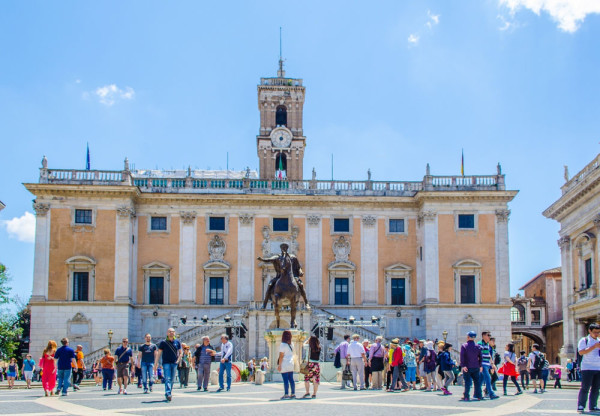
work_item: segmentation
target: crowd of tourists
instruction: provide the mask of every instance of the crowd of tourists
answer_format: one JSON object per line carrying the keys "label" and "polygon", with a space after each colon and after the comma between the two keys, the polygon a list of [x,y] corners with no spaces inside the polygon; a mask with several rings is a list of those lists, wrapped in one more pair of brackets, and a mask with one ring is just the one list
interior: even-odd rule
{"label": "crowd of tourists", "polygon": [[[443,341],[419,339],[401,341],[397,338],[386,344],[381,336],[372,341],[360,339],[359,335],[346,335],[335,351],[334,366],[341,369],[341,389],[398,391],[405,392],[412,390],[439,391],[445,396],[452,395],[449,386],[459,384],[465,387],[460,401],[496,400],[499,396],[496,384],[502,374],[502,395],[507,396],[509,382],[516,388],[515,395],[520,395],[531,386],[533,395],[546,393],[549,380],[554,380],[554,388],[561,388],[562,371],[560,365],[551,365],[536,343],[532,345],[532,352],[516,351],[512,342],[500,348],[488,330],[479,335],[471,331],[466,334],[466,341],[455,354],[452,344]],[[209,337],[203,337],[201,343],[195,345],[193,354],[190,347],[175,338],[175,329],[169,328],[165,339],[155,345],[150,334],[145,334],[145,342],[134,351],[125,337],[117,350],[104,349],[104,356],[93,364],[91,371],[97,386],[102,385],[103,390],[112,390],[115,377],[117,382],[117,394],[128,395],[127,389],[133,379],[144,393],[152,392],[154,384],[163,382],[166,400],[171,401],[174,381],[178,379],[181,388],[187,388],[191,370],[195,369],[197,390],[207,392],[212,362],[219,362],[219,387],[216,391],[230,391],[232,382],[233,345],[226,334],[221,335],[218,348],[212,346]],[[16,380],[21,374],[30,389],[34,374],[41,375],[42,386],[46,396],[61,395],[66,396],[70,387],[77,391],[86,371],[82,345],[70,348],[68,338],[62,338],[60,347],[51,339],[43,352],[38,366],[29,353],[20,365],[13,357],[4,370],[9,388],[13,388]],[[294,379],[295,357],[301,356],[300,371],[304,377],[305,393],[302,398],[316,398],[321,376],[320,366],[322,351],[318,337],[312,336],[305,341],[300,352],[295,354],[291,331],[283,331],[276,367],[283,381],[284,391],[283,400],[296,398],[296,384]],[[600,386],[600,324],[590,324],[587,336],[579,339],[577,359],[568,361],[566,370],[569,381],[582,380],[578,399],[578,410],[583,412],[589,403],[589,411],[597,412]],[[267,371],[270,363],[266,357],[259,361],[252,359],[247,365],[249,381],[254,381],[258,370]]]}

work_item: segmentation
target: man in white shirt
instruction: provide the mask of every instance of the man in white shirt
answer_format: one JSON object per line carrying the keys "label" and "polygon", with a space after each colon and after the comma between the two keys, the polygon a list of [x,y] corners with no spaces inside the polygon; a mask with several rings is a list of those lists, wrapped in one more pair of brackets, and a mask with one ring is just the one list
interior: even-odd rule
{"label": "man in white shirt", "polygon": [[219,381],[219,388],[216,392],[220,392],[224,390],[224,381],[223,379],[225,371],[227,374],[227,391],[230,391],[232,378],[231,377],[231,372],[232,364],[231,362],[233,350],[233,346],[226,334],[221,334],[221,351],[214,355],[221,358],[220,362]]}
{"label": "man in white shirt", "polygon": [[363,346],[359,341],[360,338],[358,334],[354,334],[352,337],[352,342],[349,343],[347,353],[347,357],[350,358],[350,366],[353,377],[353,384],[354,390],[357,390],[357,377],[360,385],[360,390],[365,390],[365,379],[364,381],[365,373],[364,369],[366,362],[366,355],[365,350]]}
{"label": "man in white shirt", "polygon": [[582,356],[580,368],[582,381],[578,399],[578,411],[584,413],[589,391],[589,410],[592,412],[599,412],[598,399],[600,391],[600,324],[596,323],[591,323],[588,328],[588,336],[581,339],[578,344],[578,353]]}
{"label": "man in white shirt", "polygon": [[538,344],[534,343],[532,346],[532,351],[529,355],[528,360],[528,365],[530,376],[530,378],[534,388],[534,394],[538,394],[537,385],[538,381],[540,385],[540,393],[543,393],[542,374],[542,368],[536,365],[538,360],[542,360],[541,353],[539,350],[540,348]]}

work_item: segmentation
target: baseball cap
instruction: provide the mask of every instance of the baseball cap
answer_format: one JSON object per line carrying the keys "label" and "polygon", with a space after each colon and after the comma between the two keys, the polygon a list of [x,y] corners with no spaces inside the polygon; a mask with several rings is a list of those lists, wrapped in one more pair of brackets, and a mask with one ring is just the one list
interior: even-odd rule
{"label": "baseball cap", "polygon": [[472,338],[476,338],[477,335],[476,332],[472,331],[469,331],[467,335],[468,337]]}

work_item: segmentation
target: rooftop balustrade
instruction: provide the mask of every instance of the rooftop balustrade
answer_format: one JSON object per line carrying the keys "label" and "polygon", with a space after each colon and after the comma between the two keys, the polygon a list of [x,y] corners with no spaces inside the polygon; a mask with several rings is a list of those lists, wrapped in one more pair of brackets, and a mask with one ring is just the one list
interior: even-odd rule
{"label": "rooftop balustrade", "polygon": [[233,172],[230,176],[226,173],[212,177],[208,171],[184,171],[130,170],[126,169],[121,171],[58,169],[41,168],[39,183],[79,185],[137,186],[142,193],[179,193],[270,194],[340,195],[351,196],[412,196],[421,191],[484,191],[505,190],[504,175],[462,176],[436,176],[426,175],[422,181],[393,181],[315,180],[257,179],[255,173],[241,176],[239,172]]}

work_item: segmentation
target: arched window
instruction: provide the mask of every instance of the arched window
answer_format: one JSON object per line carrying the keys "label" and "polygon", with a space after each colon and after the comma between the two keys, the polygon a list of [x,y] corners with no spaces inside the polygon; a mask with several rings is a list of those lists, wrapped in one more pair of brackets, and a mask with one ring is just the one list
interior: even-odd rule
{"label": "arched window", "polygon": [[276,112],[276,125],[279,126],[287,126],[287,110],[285,106],[281,105],[277,107]]}
{"label": "arched window", "polygon": [[275,178],[278,179],[286,179],[287,175],[287,159],[284,153],[278,153],[275,162],[276,162],[275,169]]}
{"label": "arched window", "polygon": [[515,305],[511,308],[511,322],[525,322],[525,309],[522,305],[519,304]]}

